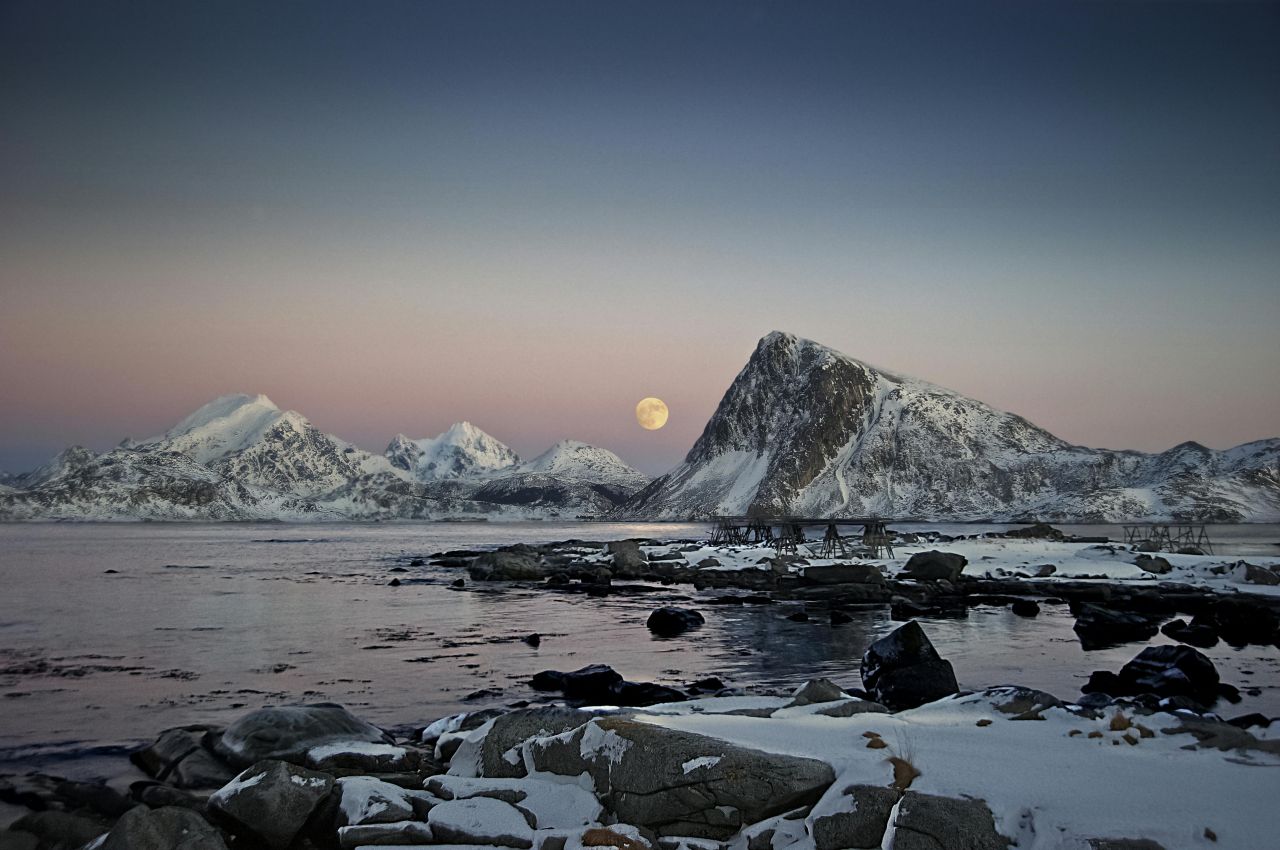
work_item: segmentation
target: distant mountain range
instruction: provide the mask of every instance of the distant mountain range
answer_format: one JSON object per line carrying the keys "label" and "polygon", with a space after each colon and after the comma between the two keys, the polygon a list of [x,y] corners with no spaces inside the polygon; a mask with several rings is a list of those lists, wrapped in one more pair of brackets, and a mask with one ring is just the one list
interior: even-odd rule
{"label": "distant mountain range", "polygon": [[297,412],[280,410],[264,396],[225,396],[206,405],[160,437],[126,443],[102,455],[72,446],[35,471],[0,477],[0,519],[438,519],[609,516],[619,519],[696,519],[718,514],[879,516],[897,519],[1114,522],[1143,519],[1178,519],[1223,522],[1280,522],[1280,439],[1261,440],[1218,452],[1189,441],[1159,454],[1095,449],[1069,444],[1024,419],[924,381],[880,370],[811,341],[775,331],[762,339],[683,462],[653,482],[607,450],[564,440],[529,462],[470,423],[459,423],[435,438],[411,439],[399,434],[380,456],[319,431]]}
{"label": "distant mountain range", "polygon": [[436,438],[414,440],[398,435],[380,456],[320,431],[296,411],[282,411],[265,396],[233,395],[211,401],[159,437],[124,441],[118,448],[100,455],[78,446],[67,449],[37,470],[0,480],[0,519],[284,520],[529,518],[597,516],[613,510],[649,480],[609,451],[566,439],[527,463],[504,444],[469,423],[458,423]]}
{"label": "distant mountain range", "polygon": [[1086,448],[1069,444],[1024,419],[924,381],[879,370],[812,341],[775,331],[762,339],[683,462],[635,495],[615,513],[618,517],[685,518],[719,514],[866,516],[936,520],[1031,520],[1105,522],[1156,518],[1280,522],[1280,439],[1261,440],[1218,452],[1189,441],[1159,454]]}

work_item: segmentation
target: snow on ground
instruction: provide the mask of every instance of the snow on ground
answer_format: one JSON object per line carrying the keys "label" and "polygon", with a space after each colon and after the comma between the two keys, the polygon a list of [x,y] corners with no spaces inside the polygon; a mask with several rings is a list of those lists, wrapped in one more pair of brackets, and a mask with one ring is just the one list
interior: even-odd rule
{"label": "snow on ground", "polygon": [[[894,557],[878,559],[857,557],[824,559],[811,556],[817,543],[801,545],[798,554],[812,565],[855,562],[877,564],[891,577],[901,572],[912,554],[933,549],[964,555],[969,562],[962,574],[974,578],[1029,577],[1050,592],[1054,581],[1062,579],[1105,579],[1111,581],[1149,583],[1170,581],[1229,593],[1238,592],[1280,596],[1280,586],[1264,586],[1245,582],[1237,564],[1243,560],[1260,567],[1280,567],[1280,557],[1151,554],[1166,559],[1174,569],[1163,576],[1145,572],[1136,565],[1138,553],[1121,544],[1100,544],[1005,538],[980,538],[931,543],[923,542],[894,546]],[[715,558],[721,565],[704,569],[731,571],[746,569],[771,569],[767,562],[777,554],[773,548],[760,546],[704,546],[680,554],[694,567],[707,558]],[[1051,563],[1055,568],[1050,578],[1034,579],[1034,568]],[[643,546],[650,555],[670,551],[670,546]],[[804,566],[793,566],[790,571],[799,575]]]}
{"label": "snow on ground", "polygon": [[[1199,846],[1251,850],[1273,846],[1280,829],[1280,813],[1273,801],[1280,784],[1280,755],[1252,750],[1182,749],[1194,740],[1189,734],[1164,734],[1180,722],[1174,715],[1125,716],[1126,722],[1112,723],[1119,709],[1110,709],[1099,719],[1080,717],[1058,707],[1042,711],[1043,720],[1013,720],[982,693],[947,699],[896,715],[867,713],[839,719],[814,713],[822,705],[790,708],[767,718],[682,710],[678,705],[638,713],[637,720],[669,728],[711,736],[740,746],[828,761],[837,772],[837,786],[860,784],[887,786],[895,779],[890,757],[906,759],[921,773],[909,787],[922,793],[984,799],[993,812],[999,832],[1015,839],[1020,850],[1046,850],[1076,846],[1081,837],[1151,838],[1170,848]],[[867,735],[877,736],[888,746],[870,749]],[[1206,838],[1206,828],[1218,837],[1215,843]]]}

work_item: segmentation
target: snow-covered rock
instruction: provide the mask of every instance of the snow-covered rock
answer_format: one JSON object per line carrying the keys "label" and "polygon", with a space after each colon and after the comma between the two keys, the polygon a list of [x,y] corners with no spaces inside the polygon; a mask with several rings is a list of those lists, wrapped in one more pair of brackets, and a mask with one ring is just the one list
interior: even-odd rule
{"label": "snow-covered rock", "polygon": [[412,440],[401,434],[392,439],[385,453],[392,465],[409,473],[417,480],[428,481],[484,478],[511,469],[520,463],[520,457],[505,444],[468,422],[455,424],[437,437]]}
{"label": "snow-covered rock", "polygon": [[1188,442],[1160,454],[1085,448],[1069,444],[1020,417],[927,382],[878,369],[816,343],[775,331],[762,339],[682,463],[635,495],[616,513],[623,518],[677,518],[752,513],[966,520],[1033,519],[1101,522],[1145,518],[1192,518],[1219,522],[1280,521],[1280,439],[1262,440],[1219,452]]}

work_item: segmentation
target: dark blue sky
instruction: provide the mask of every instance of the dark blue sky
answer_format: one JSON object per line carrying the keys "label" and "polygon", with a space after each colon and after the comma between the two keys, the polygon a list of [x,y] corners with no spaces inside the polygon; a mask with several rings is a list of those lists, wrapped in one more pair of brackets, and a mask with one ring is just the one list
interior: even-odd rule
{"label": "dark blue sky", "polygon": [[[1280,433],[1280,342],[1280,5],[1257,3],[301,3],[40,3],[0,3],[0,296],[1,466],[21,467],[73,440],[97,447],[162,429],[215,394],[258,391],[373,449],[401,429],[420,437],[467,418],[528,454],[561,435],[590,439],[655,472],[683,455],[758,336],[779,327],[1011,409],[1076,442],[1158,450],[1186,438],[1220,446]],[[671,426],[651,434],[628,424],[631,404],[649,394],[672,404]]]}

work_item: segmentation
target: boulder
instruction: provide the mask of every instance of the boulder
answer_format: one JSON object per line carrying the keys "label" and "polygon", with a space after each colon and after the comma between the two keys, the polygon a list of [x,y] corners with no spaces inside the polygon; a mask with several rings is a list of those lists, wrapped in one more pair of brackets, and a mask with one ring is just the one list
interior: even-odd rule
{"label": "boulder", "polygon": [[827,703],[849,698],[848,694],[838,685],[826,678],[819,678],[807,682],[794,692],[790,706],[800,706],[818,703]]}
{"label": "boulder", "polygon": [[586,666],[574,671],[566,672],[553,670],[541,671],[532,677],[530,684],[535,690],[552,691],[560,691],[569,700],[607,702],[612,695],[610,689],[615,684],[623,681],[623,677],[609,666],[600,664]]}
{"label": "boulder", "polygon": [[472,580],[481,581],[512,581],[535,580],[543,578],[546,571],[537,554],[531,551],[501,550],[480,554],[467,569]]}
{"label": "boulder", "polygon": [[154,809],[139,806],[124,815],[112,829],[98,850],[226,850],[227,846],[220,832],[197,813],[187,808],[170,806]]}
{"label": "boulder", "polygon": [[417,752],[390,744],[353,741],[339,741],[310,748],[305,757],[305,765],[312,769],[331,773],[338,771],[349,773],[386,773],[410,771],[418,766]]}
{"label": "boulder", "polygon": [[690,629],[703,625],[706,621],[702,614],[696,610],[672,606],[666,606],[654,610],[647,619],[646,625],[650,631],[660,636],[668,637],[680,634]]}
{"label": "boulder", "polygon": [[37,837],[40,850],[76,850],[108,831],[108,825],[102,821],[57,810],[50,809],[26,814],[14,821],[9,828],[14,831],[27,833]]}
{"label": "boulder", "polygon": [[307,824],[313,813],[329,795],[334,786],[334,777],[281,761],[265,760],[247,769],[209,798],[209,812],[233,831],[259,840],[273,850],[282,850],[290,845]]}
{"label": "boulder", "polygon": [[1201,648],[1211,648],[1219,642],[1215,626],[1202,622],[1189,624],[1180,618],[1168,622],[1160,629],[1161,633],[1174,640]]}
{"label": "boulder", "polygon": [[390,823],[414,819],[419,808],[425,811],[430,807],[420,804],[415,808],[415,794],[420,800],[428,797],[422,792],[412,792],[387,782],[366,776],[353,776],[338,779],[336,787],[339,796],[338,811],[339,825],[360,825]]}
{"label": "boulder", "polygon": [[233,765],[243,767],[265,759],[277,759],[302,764],[309,750],[324,744],[354,741],[391,744],[393,740],[380,729],[354,716],[337,704],[315,704],[302,706],[283,706],[260,709],[241,718],[226,729],[215,746],[215,751]]}
{"label": "boulder", "polygon": [[1280,585],[1280,575],[1275,570],[1262,567],[1242,561],[1237,563],[1233,571],[1236,580],[1251,584],[1266,586]]}
{"label": "boulder", "polygon": [[713,738],[616,717],[604,717],[558,736],[534,739],[524,746],[525,755],[537,770],[568,777],[589,776],[600,801],[619,821],[666,834],[726,840],[745,825],[816,801],[835,779],[830,765],[817,760],[756,751]]}
{"label": "boulder", "polygon": [[1232,646],[1242,646],[1250,644],[1263,645],[1275,643],[1280,637],[1280,618],[1275,611],[1262,605],[1244,599],[1220,598],[1214,607],[1213,617],[1218,627],[1218,632],[1223,641]]}
{"label": "boulder", "polygon": [[804,580],[812,583],[825,585],[830,584],[855,583],[860,584],[885,584],[885,577],[876,565],[857,563],[837,563],[836,564],[809,566],[804,568],[801,575]]}
{"label": "boulder", "polygon": [[480,766],[482,775],[488,777],[524,777],[526,773],[525,765],[519,756],[519,745],[532,737],[555,735],[580,727],[595,717],[595,713],[559,706],[549,706],[512,711],[495,719],[481,745]]}
{"label": "boulder", "polygon": [[900,801],[894,821],[892,842],[885,845],[892,850],[1006,850],[1012,842],[996,831],[994,817],[984,801],[977,799],[961,799],[937,796],[907,791]]}
{"label": "boulder", "polygon": [[947,553],[935,550],[929,550],[915,554],[910,557],[901,574],[902,578],[929,581],[947,580],[953,582],[959,578],[968,560],[963,556],[955,553]]}
{"label": "boulder", "polygon": [[345,850],[353,850],[360,847],[380,846],[401,847],[431,845],[434,839],[430,828],[427,824],[416,821],[365,824],[339,827],[337,831],[339,845]]}
{"label": "boulder", "polygon": [[898,794],[893,788],[864,785],[854,785],[843,788],[839,793],[835,793],[835,786],[814,806],[807,819],[807,826],[816,850],[845,850],[849,848],[876,850],[880,848],[892,809],[898,800]]}
{"label": "boulder", "polygon": [[175,765],[168,777],[168,781],[177,788],[186,789],[213,789],[223,787],[237,772],[206,749],[200,748],[190,753]]}
{"label": "boulder", "polygon": [[857,714],[872,713],[889,713],[889,709],[885,706],[874,701],[854,698],[841,700],[827,705],[815,711],[816,714],[831,717],[849,717]]}
{"label": "boulder", "polygon": [[1162,575],[1168,573],[1172,570],[1172,566],[1168,560],[1163,557],[1147,555],[1139,555],[1135,560],[1135,564],[1143,571],[1149,573]]}
{"label": "boulder", "polygon": [[165,779],[173,768],[185,757],[201,748],[205,736],[210,727],[200,726],[188,726],[164,730],[153,744],[130,754],[130,761],[149,776],[159,779]]}
{"label": "boulder", "polygon": [[1073,627],[1086,651],[1131,642],[1148,640],[1158,632],[1157,622],[1142,614],[1118,611],[1085,602],[1076,609],[1076,623]]}
{"label": "boulder", "polygon": [[864,688],[873,699],[895,711],[913,708],[958,692],[958,685],[951,664],[940,657],[917,622],[911,621],[873,644],[865,651],[861,664],[861,676]]}
{"label": "boulder", "polygon": [[1038,603],[1033,600],[1021,599],[1015,599],[1010,606],[1011,612],[1017,616],[1029,618],[1035,618],[1040,612],[1040,607]]}
{"label": "boulder", "polygon": [[477,844],[516,848],[532,848],[533,831],[522,813],[509,803],[485,796],[444,802],[432,808],[428,816],[428,820],[433,842],[448,844],[473,845]]}
{"label": "boulder", "polygon": [[1219,675],[1211,660],[1190,646],[1165,646],[1147,647],[1121,669],[1120,678],[1131,685],[1134,693],[1151,693],[1162,697],[1187,696],[1205,705],[1212,705],[1218,696]]}
{"label": "boulder", "polygon": [[490,797],[512,804],[521,811],[536,829],[576,829],[598,822],[602,814],[602,807],[593,794],[575,783],[554,782],[529,778],[467,778],[445,775],[431,777],[427,781],[427,788],[431,793],[444,800]]}
{"label": "boulder", "polygon": [[648,565],[648,560],[637,542],[632,540],[611,541],[605,545],[605,552],[612,557],[613,572],[622,577],[632,577],[644,572]]}
{"label": "boulder", "polygon": [[1026,527],[1012,530],[1005,533],[1005,537],[1020,539],[1039,539],[1061,541],[1065,538],[1061,531],[1046,523],[1036,522]]}

